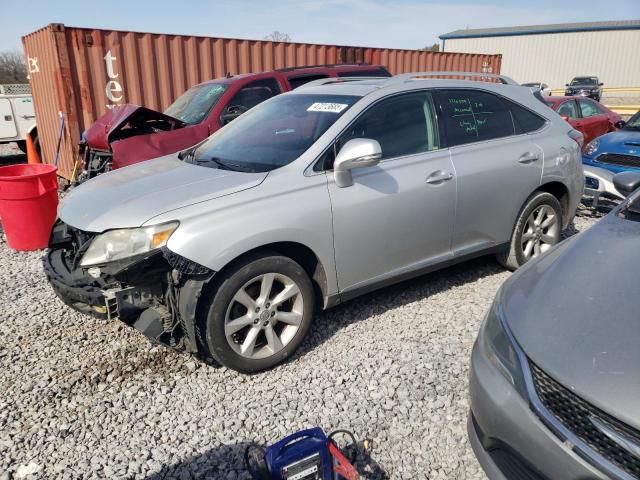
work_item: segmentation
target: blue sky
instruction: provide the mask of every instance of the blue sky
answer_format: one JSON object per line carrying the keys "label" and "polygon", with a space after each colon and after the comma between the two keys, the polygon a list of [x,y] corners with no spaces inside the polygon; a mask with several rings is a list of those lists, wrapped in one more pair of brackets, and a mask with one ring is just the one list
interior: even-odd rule
{"label": "blue sky", "polygon": [[392,0],[302,0],[258,1],[225,0],[213,1],[179,0],[171,2],[164,0],[107,0],[99,3],[91,0],[32,0],[22,3],[11,0],[0,0],[0,51],[21,47],[20,37],[52,22],[61,23],[71,26],[259,39],[275,30],[288,33],[293,41],[401,48],[419,48],[435,43],[438,35],[457,29],[552,23],[632,19],[640,19],[640,0],[617,0],[604,9],[602,0],[443,0],[436,1]]}

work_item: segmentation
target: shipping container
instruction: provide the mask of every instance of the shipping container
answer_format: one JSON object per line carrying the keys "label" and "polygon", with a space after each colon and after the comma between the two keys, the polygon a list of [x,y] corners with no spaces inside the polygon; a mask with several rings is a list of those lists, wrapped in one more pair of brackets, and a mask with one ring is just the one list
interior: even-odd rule
{"label": "shipping container", "polygon": [[134,32],[68,27],[61,24],[51,24],[22,38],[32,90],[43,161],[54,163],[60,127],[63,123],[58,164],[61,177],[70,179],[77,159],[81,133],[109,108],[126,103],[132,103],[163,111],[181,94],[193,85],[228,74],[238,74],[309,65],[363,63],[384,65],[393,74],[417,71],[462,71],[500,73],[501,55],[478,55],[470,53],[439,53],[428,51],[295,43]]}

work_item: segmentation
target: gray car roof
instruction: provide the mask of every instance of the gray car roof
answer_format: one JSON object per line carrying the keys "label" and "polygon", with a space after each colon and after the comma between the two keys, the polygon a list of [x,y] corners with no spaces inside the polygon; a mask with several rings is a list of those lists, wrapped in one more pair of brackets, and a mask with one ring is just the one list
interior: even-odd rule
{"label": "gray car roof", "polygon": [[332,94],[351,95],[363,97],[381,89],[392,88],[397,91],[408,90],[416,88],[476,88],[487,89],[497,91],[504,89],[522,88],[521,86],[509,85],[493,82],[478,81],[457,79],[427,78],[408,78],[391,77],[384,79],[356,79],[345,81],[337,81],[320,85],[306,86],[294,90],[288,94]]}

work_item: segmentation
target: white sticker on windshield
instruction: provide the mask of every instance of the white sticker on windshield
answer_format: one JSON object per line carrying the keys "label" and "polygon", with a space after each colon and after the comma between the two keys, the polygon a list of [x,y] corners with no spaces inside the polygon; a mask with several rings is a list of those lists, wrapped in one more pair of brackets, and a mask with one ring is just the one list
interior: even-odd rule
{"label": "white sticker on windshield", "polygon": [[348,107],[348,104],[315,102],[306,110],[312,112],[324,112],[339,113],[343,111],[344,109]]}

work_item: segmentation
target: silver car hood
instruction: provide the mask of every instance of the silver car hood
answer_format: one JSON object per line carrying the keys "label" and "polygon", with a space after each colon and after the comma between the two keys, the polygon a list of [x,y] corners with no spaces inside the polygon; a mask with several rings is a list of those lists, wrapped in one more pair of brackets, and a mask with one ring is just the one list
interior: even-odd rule
{"label": "silver car hood", "polygon": [[221,197],[257,186],[265,179],[268,173],[245,173],[197,166],[180,161],[175,154],[143,162],[101,175],[71,190],[60,204],[57,215],[66,223],[83,231],[100,232],[108,229],[138,227],[150,219],[165,212],[196,203]]}
{"label": "silver car hood", "polygon": [[592,228],[564,243],[538,261],[526,266],[506,283],[502,293],[502,303],[506,319],[516,339],[529,358],[549,375],[584,399],[631,426],[640,429],[640,320],[638,275],[640,271],[640,222],[625,220],[610,214]]}

